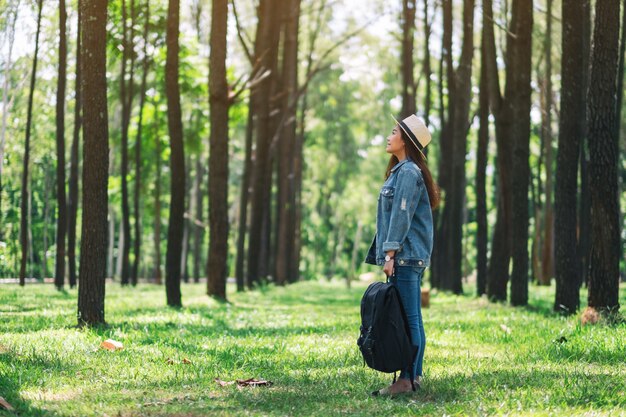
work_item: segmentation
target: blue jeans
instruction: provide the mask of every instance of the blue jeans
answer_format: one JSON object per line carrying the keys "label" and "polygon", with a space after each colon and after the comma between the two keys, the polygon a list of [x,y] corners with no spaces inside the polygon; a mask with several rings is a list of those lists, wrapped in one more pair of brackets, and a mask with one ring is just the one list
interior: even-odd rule
{"label": "blue jeans", "polygon": [[402,266],[395,266],[395,274],[390,277],[390,281],[398,288],[407,317],[413,345],[418,346],[418,353],[416,359],[411,367],[404,370],[400,373],[400,378],[410,379],[410,377],[422,376],[422,370],[425,346],[426,342],[421,311],[421,291],[420,287],[425,268],[424,267]]}

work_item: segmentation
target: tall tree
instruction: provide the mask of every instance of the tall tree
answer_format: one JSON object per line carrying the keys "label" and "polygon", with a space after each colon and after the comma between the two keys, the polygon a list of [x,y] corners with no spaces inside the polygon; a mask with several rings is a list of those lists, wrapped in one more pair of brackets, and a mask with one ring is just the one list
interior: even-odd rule
{"label": "tall tree", "polygon": [[464,0],[463,15],[463,41],[461,55],[457,69],[454,68],[452,56],[452,0],[444,0],[443,4],[444,34],[443,44],[447,78],[447,86],[449,93],[448,114],[442,130],[441,141],[441,157],[439,167],[440,184],[445,191],[445,201],[440,226],[437,232],[435,253],[432,260],[437,264],[432,273],[438,275],[439,288],[462,294],[462,274],[463,209],[465,197],[465,165],[471,96],[472,62],[474,45],[473,40],[474,0]]}
{"label": "tall tree", "polygon": [[277,231],[277,242],[275,271],[274,275],[277,284],[283,285],[289,282],[289,276],[293,270],[291,263],[294,258],[291,251],[295,250],[293,243],[294,238],[295,208],[293,157],[296,138],[296,114],[298,98],[298,37],[301,0],[290,0],[284,9],[283,46],[282,73],[283,100],[282,107],[282,128],[275,133],[279,135],[277,160],[278,170]]}
{"label": "tall tree", "polygon": [[619,307],[619,275],[620,243],[619,208],[617,176],[618,158],[618,136],[615,128],[616,116],[617,79],[620,15],[620,2],[616,0],[606,0],[596,2],[590,78],[590,86],[587,97],[589,116],[589,147],[590,155],[589,172],[591,195],[591,208],[593,215],[591,219],[591,243],[588,305],[604,312],[618,311]]}
{"label": "tall tree", "polygon": [[511,17],[506,38],[506,81],[504,95],[500,88],[494,30],[493,8],[491,0],[483,0],[483,25],[489,82],[490,106],[495,119],[498,175],[498,207],[497,218],[493,236],[491,256],[488,271],[487,294],[491,300],[506,300],[510,261],[513,257],[512,294],[511,302],[515,305],[524,305],[527,301],[528,279],[528,210],[530,111],[531,87],[530,83],[531,59],[532,1],[520,0],[512,0]]}
{"label": "tall tree", "polygon": [[550,284],[554,271],[554,258],[553,260],[554,247],[553,243],[554,237],[554,217],[552,199],[554,185],[552,177],[553,176],[552,125],[553,90],[552,85],[552,20],[553,0],[547,0],[546,21],[546,33],[544,37],[544,46],[545,68],[541,88],[543,97],[542,116],[542,127],[541,129],[544,148],[543,152],[545,157],[545,173],[546,177],[545,186],[545,201],[543,223],[542,227],[543,231],[541,265],[541,273],[538,279],[541,284],[546,285]]}
{"label": "tall tree", "polygon": [[228,237],[229,233],[228,216],[228,117],[229,107],[228,86],[226,74],[227,33],[228,11],[228,0],[212,0],[212,11],[210,43],[211,48],[209,73],[210,111],[209,192],[209,247],[207,271],[208,277],[208,284],[207,291],[209,295],[222,299],[226,299],[226,282],[228,270]]}
{"label": "tall tree", "polygon": [[[584,109],[583,128],[583,135],[580,148],[580,179],[579,208],[580,212],[578,226],[580,231],[578,242],[578,261],[580,265],[579,281],[579,287],[583,283],[588,284],[589,266],[589,261],[591,246],[591,204],[589,184],[589,159],[588,126],[589,118],[587,107],[583,105]],[[583,70],[583,94],[585,94],[585,99],[589,87],[591,54],[591,29],[592,25],[591,12],[591,0],[582,0],[583,14],[583,23],[581,29],[583,36],[583,58],[580,64]]]}
{"label": "tall tree", "polygon": [[78,203],[78,176],[79,154],[79,142],[82,123],[82,97],[81,82],[82,78],[81,49],[81,0],[78,0],[78,18],[76,42],[75,96],[74,123],[74,128],[70,154],[70,171],[68,205],[68,245],[67,252],[68,258],[69,280],[70,287],[74,288],[77,282],[76,273],[76,230]]}
{"label": "tall tree", "polygon": [[65,278],[65,249],[67,226],[66,195],[65,182],[65,100],[66,83],[67,61],[67,43],[66,28],[67,16],[65,0],[59,0],[59,55],[57,89],[56,114],[56,136],[57,158],[57,168],[56,172],[57,178],[57,222],[55,276],[55,286],[59,289],[63,289]]}
{"label": "tall tree", "polygon": [[13,50],[15,43],[15,26],[19,9],[20,1],[17,1],[14,7],[6,10],[7,23],[8,50],[6,59],[4,61],[4,70],[2,96],[2,119],[0,129],[0,240],[3,240],[2,213],[2,198],[3,183],[2,183],[6,137],[7,118],[9,113],[10,102],[8,97],[10,82],[10,76],[12,64]]}
{"label": "tall tree", "polygon": [[487,260],[488,238],[487,211],[486,176],[486,171],[488,159],[489,129],[489,96],[487,74],[485,43],[484,35],[483,33],[481,44],[481,54],[479,104],[479,123],[478,142],[476,166],[476,207],[477,229],[476,241],[477,251],[477,257],[476,261],[477,267],[477,295],[481,296],[486,293],[487,275]]}
{"label": "tall tree", "polygon": [[168,108],[168,125],[171,153],[170,162],[171,170],[170,202],[166,262],[166,285],[167,305],[174,307],[182,306],[180,287],[181,279],[181,262],[184,219],[185,183],[185,164],[183,140],[182,119],[180,100],[180,92],[178,76],[179,72],[179,14],[180,4],[179,0],[169,0],[166,37],[167,52],[166,57],[165,79]]}
{"label": "tall tree", "polygon": [[577,207],[576,202],[578,161],[580,145],[583,137],[585,113],[584,104],[584,68],[579,63],[583,62],[583,49],[584,35],[583,31],[584,5],[580,0],[564,0],[562,6],[562,33],[561,96],[556,176],[555,199],[555,275],[556,289],[554,307],[555,311],[572,314],[579,308],[579,269],[577,241]]}
{"label": "tall tree", "polygon": [[140,92],[139,115],[137,125],[137,130],[135,146],[135,178],[134,201],[135,229],[134,252],[134,257],[131,276],[131,285],[137,285],[138,279],[138,269],[140,258],[141,236],[140,189],[141,191],[141,158],[143,126],[143,114],[144,110],[147,85],[147,77],[149,62],[148,51],[148,35],[150,15],[150,1],[146,0],[145,5],[143,37],[143,49],[142,74]]}
{"label": "tall tree", "polygon": [[249,236],[247,269],[248,285],[252,285],[265,278],[266,268],[269,253],[267,236],[270,229],[268,224],[271,180],[270,143],[272,135],[271,112],[273,103],[270,99],[276,75],[279,35],[280,31],[280,9],[277,5],[276,0],[261,0],[258,7],[258,17],[257,34],[255,40],[255,61],[258,60],[263,70],[267,75],[252,92],[253,107],[256,117],[255,124],[256,146],[254,154],[254,162],[252,180],[251,217]]}
{"label": "tall tree", "polygon": [[[122,264],[121,285],[127,285],[130,281],[130,263],[129,256],[132,239],[130,225],[130,214],[128,184],[128,134],[132,107],[133,91],[134,61],[134,54],[133,29],[135,17],[135,13],[134,0],[130,0],[131,20],[131,24],[129,29],[127,22],[128,21],[126,0],[122,0],[122,56],[120,82],[121,118],[122,122],[121,137],[122,158],[121,163],[122,216],[123,232],[124,237],[122,247]],[[131,63],[130,64],[127,75],[127,63]]]}
{"label": "tall tree", "polygon": [[34,92],[35,87],[39,48],[39,40],[41,29],[41,20],[42,16],[43,0],[37,0],[37,6],[38,10],[37,17],[37,25],[35,43],[35,50],[33,60],[28,103],[25,143],[24,151],[22,179],[20,227],[21,258],[19,282],[21,286],[25,285],[26,266],[27,262],[29,241],[28,236],[28,232],[29,224],[28,220],[29,212],[28,204],[30,191],[29,190],[29,170],[30,148],[30,139],[32,124],[32,115]]}
{"label": "tall tree", "polygon": [[431,78],[432,72],[431,66],[430,41],[430,37],[432,30],[432,23],[429,18],[428,0],[423,0],[424,6],[423,24],[424,26],[424,47],[423,70],[426,83],[426,89],[424,99],[424,110],[423,110],[425,125],[430,126],[430,114],[432,103],[432,82]]}
{"label": "tall tree", "polygon": [[83,175],[83,201],[80,261],[80,277],[78,293],[78,325],[97,325],[105,322],[104,306],[106,263],[107,235],[107,220],[108,198],[107,194],[109,149],[108,140],[107,88],[106,71],[106,38],[107,0],[82,0],[81,6],[82,50],[82,62],[84,73],[82,88],[84,95],[84,137],[83,158],[84,162]]}
{"label": "tall tree", "polygon": [[413,50],[416,8],[416,4],[415,0],[402,0],[402,36],[401,59],[402,89],[402,104],[401,117],[403,118],[415,113],[416,107]]}

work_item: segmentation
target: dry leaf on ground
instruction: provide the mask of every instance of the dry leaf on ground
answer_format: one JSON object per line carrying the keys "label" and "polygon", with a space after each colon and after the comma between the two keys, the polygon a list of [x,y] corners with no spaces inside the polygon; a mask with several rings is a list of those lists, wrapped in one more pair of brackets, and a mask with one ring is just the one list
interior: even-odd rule
{"label": "dry leaf on ground", "polygon": [[187,358],[183,358],[182,361],[183,364],[190,364],[193,362]]}
{"label": "dry leaf on ground", "polygon": [[107,339],[101,343],[101,347],[110,351],[114,351],[123,349],[123,344],[120,342],[116,341],[112,339]]}
{"label": "dry leaf on ground", "polygon": [[15,409],[2,397],[0,397],[0,407],[1,407],[7,410],[12,411]]}

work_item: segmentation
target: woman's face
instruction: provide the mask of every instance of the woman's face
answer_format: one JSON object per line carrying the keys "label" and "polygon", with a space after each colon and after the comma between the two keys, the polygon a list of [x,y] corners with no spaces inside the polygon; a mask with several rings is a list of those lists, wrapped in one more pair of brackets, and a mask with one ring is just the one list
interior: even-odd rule
{"label": "woman's face", "polygon": [[403,151],[405,146],[404,142],[401,136],[400,128],[397,124],[393,129],[391,133],[387,138],[386,152],[392,154],[397,154]]}

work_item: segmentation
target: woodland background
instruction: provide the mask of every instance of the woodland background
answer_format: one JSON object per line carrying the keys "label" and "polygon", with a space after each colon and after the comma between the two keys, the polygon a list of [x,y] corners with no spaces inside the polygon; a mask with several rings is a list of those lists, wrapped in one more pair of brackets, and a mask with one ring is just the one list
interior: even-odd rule
{"label": "woodland background", "polygon": [[[626,133],[623,108],[625,17],[622,1],[426,0],[381,1],[285,0],[236,1],[166,0],[4,0],[0,2],[2,110],[0,153],[0,277],[19,278],[21,283],[52,277],[58,289],[84,282],[79,294],[79,322],[104,322],[104,278],[126,285],[144,281],[165,283],[168,305],[181,306],[180,283],[206,281],[208,294],[225,299],[227,277],[234,277],[238,291],[270,283],[282,285],[300,280],[342,278],[348,282],[375,268],[362,264],[374,234],[377,197],[388,158],[383,147],[395,117],[416,113],[430,126],[434,140],[428,148],[428,163],[442,189],[443,205],[434,213],[437,227],[433,264],[427,277],[431,287],[461,293],[468,281],[475,282],[478,294],[524,306],[534,285],[557,285],[554,309],[571,314],[579,308],[578,288],[589,285],[589,305],[602,310],[618,310],[618,282],[626,276],[624,213],[626,209]],[[81,305],[92,295],[98,302]]]}

